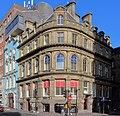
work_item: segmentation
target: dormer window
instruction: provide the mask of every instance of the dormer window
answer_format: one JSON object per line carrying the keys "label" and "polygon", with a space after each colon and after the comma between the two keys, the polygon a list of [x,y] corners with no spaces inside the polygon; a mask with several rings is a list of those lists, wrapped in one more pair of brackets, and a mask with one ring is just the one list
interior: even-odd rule
{"label": "dormer window", "polygon": [[59,14],[61,15],[58,15],[58,17],[57,22],[58,20],[57,24],[59,25],[63,25],[64,21],[64,19],[63,15]]}

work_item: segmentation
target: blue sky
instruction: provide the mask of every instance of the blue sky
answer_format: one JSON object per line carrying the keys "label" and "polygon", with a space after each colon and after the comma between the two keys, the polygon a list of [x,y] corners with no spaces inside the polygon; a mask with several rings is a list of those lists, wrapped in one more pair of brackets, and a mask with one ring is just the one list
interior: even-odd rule
{"label": "blue sky", "polygon": [[[109,35],[111,37],[112,47],[115,48],[120,46],[120,29],[120,12],[119,14],[120,8],[120,0],[75,0],[76,4],[76,12],[80,15],[81,19],[83,15],[89,12],[92,12],[93,16],[93,26],[97,26],[98,27],[98,31],[103,31],[105,32],[105,36]],[[15,3],[19,4],[23,6],[24,2],[24,0],[0,0],[0,21],[8,11],[13,4]],[[43,2],[47,2],[49,4],[54,8],[60,4],[64,5],[63,6],[67,4],[67,2],[69,2],[72,0],[42,0]],[[37,4],[39,2],[41,2],[41,0],[34,0],[34,3]]]}

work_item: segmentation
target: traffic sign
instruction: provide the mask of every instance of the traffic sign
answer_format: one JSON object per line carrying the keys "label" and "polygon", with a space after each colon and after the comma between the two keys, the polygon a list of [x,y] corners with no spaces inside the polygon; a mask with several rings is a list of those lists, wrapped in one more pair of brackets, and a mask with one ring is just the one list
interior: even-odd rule
{"label": "traffic sign", "polygon": [[68,96],[68,100],[69,102],[72,101],[72,96]]}

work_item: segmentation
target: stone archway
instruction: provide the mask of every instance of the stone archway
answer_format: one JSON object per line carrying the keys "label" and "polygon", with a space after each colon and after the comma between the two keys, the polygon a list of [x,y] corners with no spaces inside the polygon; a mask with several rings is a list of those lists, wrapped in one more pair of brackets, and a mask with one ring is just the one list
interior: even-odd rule
{"label": "stone archway", "polygon": [[14,97],[13,93],[9,93],[8,96],[8,107],[10,108],[14,108]]}

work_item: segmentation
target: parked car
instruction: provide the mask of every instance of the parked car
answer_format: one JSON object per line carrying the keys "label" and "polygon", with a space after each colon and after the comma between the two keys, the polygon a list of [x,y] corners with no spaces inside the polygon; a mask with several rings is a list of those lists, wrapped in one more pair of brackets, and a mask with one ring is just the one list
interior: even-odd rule
{"label": "parked car", "polygon": [[0,112],[4,112],[4,108],[1,104],[0,107]]}

